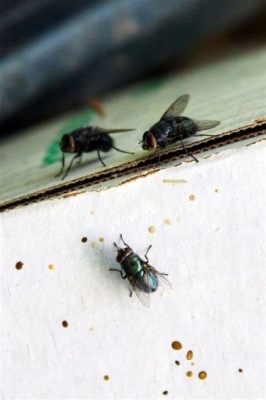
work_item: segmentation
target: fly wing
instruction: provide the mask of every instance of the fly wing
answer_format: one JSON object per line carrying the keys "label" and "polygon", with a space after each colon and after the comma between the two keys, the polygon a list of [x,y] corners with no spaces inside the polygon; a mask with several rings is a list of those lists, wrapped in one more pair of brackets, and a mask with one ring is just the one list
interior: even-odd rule
{"label": "fly wing", "polygon": [[171,284],[165,276],[165,274],[159,272],[153,267],[148,264],[143,264],[144,274],[142,280],[138,280],[131,276],[127,276],[132,289],[137,296],[140,302],[146,307],[150,307],[150,296],[153,291],[151,284],[155,279],[158,280],[158,286],[168,289],[171,289]]}
{"label": "fly wing", "polygon": [[150,307],[150,296],[151,292],[152,291],[148,292],[143,291],[143,284],[132,276],[128,276],[128,279],[131,287],[134,292],[138,298],[141,303],[146,307]]}
{"label": "fly wing", "polygon": [[187,94],[180,96],[166,111],[162,116],[161,119],[172,117],[176,117],[183,113],[188,103],[189,99],[189,95]]}
{"label": "fly wing", "polygon": [[197,131],[199,131],[211,129],[219,125],[220,123],[220,121],[218,121],[212,120],[214,121],[208,120],[194,120],[195,123],[197,128]]}
{"label": "fly wing", "polygon": [[148,266],[148,271],[145,273],[150,274],[148,273],[153,274],[157,276],[159,286],[161,286],[165,288],[170,289],[172,288],[170,283],[166,277],[167,274],[161,273],[158,271],[153,267],[149,265]]}
{"label": "fly wing", "polygon": [[112,129],[108,129],[97,127],[95,127],[94,132],[97,133],[103,133],[112,134],[124,132],[127,132],[135,130],[136,129],[126,129],[120,128]]}

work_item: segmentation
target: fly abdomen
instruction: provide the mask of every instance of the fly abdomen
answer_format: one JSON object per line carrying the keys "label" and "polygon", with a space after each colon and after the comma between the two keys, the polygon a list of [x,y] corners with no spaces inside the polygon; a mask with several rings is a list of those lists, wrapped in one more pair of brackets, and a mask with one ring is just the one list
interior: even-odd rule
{"label": "fly abdomen", "polygon": [[158,278],[155,274],[151,273],[145,273],[145,271],[142,278],[138,278],[136,275],[136,279],[138,280],[138,285],[140,286],[141,290],[147,293],[153,292],[157,290],[159,282],[158,283]]}
{"label": "fly abdomen", "polygon": [[174,120],[176,120],[176,140],[185,139],[195,134],[197,130],[197,126],[195,122],[191,119],[186,117],[178,117]]}

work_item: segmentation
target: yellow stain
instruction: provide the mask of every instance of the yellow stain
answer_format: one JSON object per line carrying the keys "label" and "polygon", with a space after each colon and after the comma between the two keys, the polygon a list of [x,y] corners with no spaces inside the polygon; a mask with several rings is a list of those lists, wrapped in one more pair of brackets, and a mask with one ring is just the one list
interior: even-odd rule
{"label": "yellow stain", "polygon": [[148,229],[149,232],[151,233],[155,233],[156,229],[154,226],[150,226]]}
{"label": "yellow stain", "polygon": [[91,241],[91,246],[94,250],[95,249],[99,250],[99,244],[97,242],[93,241],[92,243]]}
{"label": "yellow stain", "polygon": [[179,184],[183,184],[188,182],[184,179],[163,179],[163,183]]}

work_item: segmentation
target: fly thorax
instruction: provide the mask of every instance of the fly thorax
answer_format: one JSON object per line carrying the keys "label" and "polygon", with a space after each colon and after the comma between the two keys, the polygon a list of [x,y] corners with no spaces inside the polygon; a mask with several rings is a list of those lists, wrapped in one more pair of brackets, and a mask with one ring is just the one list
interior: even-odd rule
{"label": "fly thorax", "polygon": [[138,281],[138,279],[142,279],[143,278],[145,273],[143,269],[139,270],[138,271],[135,275],[135,277]]}
{"label": "fly thorax", "polygon": [[151,128],[152,135],[153,134],[156,139],[158,147],[164,147],[164,145],[168,142],[168,138],[171,133],[173,132],[173,128],[171,123],[167,120],[162,120],[158,122]]}
{"label": "fly thorax", "polygon": [[142,274],[143,270],[143,262],[138,255],[132,252],[121,264],[122,267],[128,276],[129,275],[136,277],[141,271]]}
{"label": "fly thorax", "polygon": [[76,130],[71,134],[73,138],[75,145],[75,149],[74,151],[78,153],[81,152],[86,151],[86,148],[87,138],[90,131],[90,127],[83,127],[85,128],[80,128]]}

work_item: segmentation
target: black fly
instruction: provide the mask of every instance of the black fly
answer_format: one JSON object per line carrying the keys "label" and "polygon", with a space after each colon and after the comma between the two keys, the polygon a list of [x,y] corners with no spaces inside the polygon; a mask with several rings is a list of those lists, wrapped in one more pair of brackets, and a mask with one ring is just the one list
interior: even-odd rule
{"label": "black fly", "polygon": [[75,159],[79,159],[79,163],[81,162],[82,154],[88,152],[97,151],[98,158],[104,167],[106,166],[100,155],[100,151],[104,152],[108,152],[112,149],[123,153],[134,154],[120,149],[114,146],[114,142],[110,134],[122,132],[127,132],[135,129],[106,129],[94,126],[90,126],[77,129],[68,134],[64,134],[61,139],[60,146],[62,153],[62,166],[59,173],[54,177],[57,177],[61,175],[64,169],[65,163],[65,153],[76,153],[73,157],[65,173],[62,178],[62,180],[66,177],[70,170]]}
{"label": "black fly", "polygon": [[[158,122],[153,125],[150,129],[143,134],[143,138],[141,142],[143,150],[158,149],[156,150],[162,149],[176,142],[180,141],[186,153],[192,157],[195,161],[199,162],[187,149],[183,141],[185,139],[196,134],[196,132],[213,128],[220,124],[220,121],[215,121],[203,120],[199,121],[193,120],[187,117],[179,116],[185,109],[189,100],[189,95],[187,94],[178,98],[166,111]],[[212,136],[203,134],[197,136]]]}

